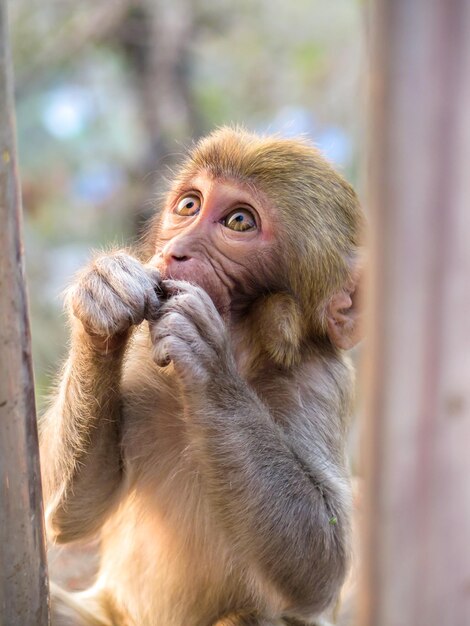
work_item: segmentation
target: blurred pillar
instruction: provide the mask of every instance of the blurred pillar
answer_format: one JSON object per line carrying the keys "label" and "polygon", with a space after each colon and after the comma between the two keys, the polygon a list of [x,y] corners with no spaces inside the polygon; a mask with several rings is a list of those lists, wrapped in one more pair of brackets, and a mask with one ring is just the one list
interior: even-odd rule
{"label": "blurred pillar", "polygon": [[369,389],[365,448],[367,484],[364,530],[364,584],[360,598],[360,626],[468,626],[470,622],[470,0],[375,0],[372,4],[372,58],[368,200],[371,209],[373,238],[371,347],[366,372]]}
{"label": "blurred pillar", "polygon": [[45,626],[48,622],[48,600],[38,446],[27,305],[25,289],[21,232],[21,203],[17,167],[10,53],[8,48],[6,4],[8,0],[0,0],[0,626]]}

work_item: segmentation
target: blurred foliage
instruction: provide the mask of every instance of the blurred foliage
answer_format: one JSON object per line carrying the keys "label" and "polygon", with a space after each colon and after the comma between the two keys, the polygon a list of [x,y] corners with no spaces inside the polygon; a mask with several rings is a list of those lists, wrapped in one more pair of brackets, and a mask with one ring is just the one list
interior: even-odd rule
{"label": "blurred foliage", "polygon": [[87,259],[91,249],[129,242],[151,210],[159,179],[191,140],[224,123],[238,123],[255,130],[270,130],[289,134],[306,133],[355,184],[362,118],[363,8],[360,0],[297,0],[291,3],[278,0],[220,0],[216,3],[200,0],[9,0],[15,68],[18,136],[25,216],[25,244],[32,316],[33,350],[39,404],[66,347],[66,331],[60,294],[73,274]]}

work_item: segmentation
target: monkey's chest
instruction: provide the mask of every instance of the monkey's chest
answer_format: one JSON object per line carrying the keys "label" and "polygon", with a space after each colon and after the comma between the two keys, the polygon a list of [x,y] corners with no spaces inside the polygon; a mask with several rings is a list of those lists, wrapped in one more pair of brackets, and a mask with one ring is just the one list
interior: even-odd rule
{"label": "monkey's chest", "polygon": [[[122,446],[127,478],[127,493],[121,507],[110,522],[111,532],[106,532],[109,539],[105,553],[112,554],[115,567],[115,553],[119,553],[119,568],[126,573],[126,583],[141,600],[131,611],[139,614],[139,624],[147,624],[145,616],[140,614],[142,607],[152,607],[153,613],[166,617],[157,624],[176,626],[191,623],[208,624],[230,608],[235,597],[240,604],[247,602],[242,570],[229,543],[217,523],[205,494],[203,478],[193,457],[193,444],[188,438],[180,399],[164,382],[159,384],[159,394],[152,388],[145,402],[135,393],[125,397],[123,415]],[[126,588],[121,588],[118,595],[131,596]],[[194,615],[200,615],[200,622],[194,622]]]}
{"label": "monkey's chest", "polygon": [[[187,428],[188,415],[184,416],[178,382],[172,374],[171,366],[164,372],[155,366],[150,357],[145,336],[142,332],[128,357],[122,378],[122,449],[126,478],[125,493],[121,506],[109,522],[103,547],[103,576],[114,581],[115,597],[120,597],[138,626],[187,626],[191,624],[209,626],[231,610],[255,605],[253,577],[239,560],[234,547],[219,525],[206,496],[203,477],[194,454],[196,442],[192,441]],[[120,574],[118,578],[112,575],[118,567]]]}
{"label": "monkey's chest", "polygon": [[199,475],[190,469],[190,462],[181,460],[185,450],[163,452],[156,447],[156,454],[162,453],[159,459],[140,457],[140,462],[145,464],[145,470],[141,467],[121,508],[110,522],[109,540],[104,543],[103,567],[112,575],[118,568],[121,574],[114,584],[119,586],[114,595],[123,599],[126,609],[140,626],[186,626],[190,624],[209,626],[234,606],[245,606],[249,595],[245,588],[242,570],[221,531],[215,522],[205,498]]}
{"label": "monkey's chest", "polygon": [[222,615],[235,606],[246,605],[246,596],[242,589],[240,578],[235,572],[232,559],[223,540],[200,514],[200,510],[195,510],[181,502],[166,510],[158,503],[149,498],[147,492],[134,492],[114,520],[110,520],[104,545],[103,564],[102,572],[105,584],[139,626],[187,626],[191,624],[202,626],[211,626]]}

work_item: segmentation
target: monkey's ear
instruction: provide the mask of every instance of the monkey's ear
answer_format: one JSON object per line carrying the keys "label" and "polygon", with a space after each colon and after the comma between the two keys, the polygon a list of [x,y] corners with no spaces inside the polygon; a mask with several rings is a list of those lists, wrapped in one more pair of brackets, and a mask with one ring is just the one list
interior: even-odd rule
{"label": "monkey's ear", "polygon": [[353,347],[359,342],[362,337],[362,314],[360,298],[358,292],[359,279],[356,274],[353,284],[332,296],[328,304],[327,311],[327,334],[331,341],[336,347],[347,350]]}
{"label": "monkey's ear", "polygon": [[252,318],[254,337],[262,351],[268,354],[278,366],[288,368],[300,361],[300,348],[303,332],[303,319],[299,305],[293,296],[286,293],[274,293],[263,297],[255,302],[252,312]]}

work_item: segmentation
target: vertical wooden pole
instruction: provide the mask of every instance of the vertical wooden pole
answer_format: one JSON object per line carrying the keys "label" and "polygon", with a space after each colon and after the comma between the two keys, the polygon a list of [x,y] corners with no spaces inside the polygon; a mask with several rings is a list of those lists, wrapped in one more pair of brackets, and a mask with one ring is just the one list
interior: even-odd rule
{"label": "vertical wooden pole", "polygon": [[370,113],[371,148],[368,193],[374,235],[372,319],[370,334],[371,348],[367,371],[369,389],[366,434],[367,486],[365,520],[364,586],[361,596],[360,626],[469,626],[470,620],[470,0],[373,0],[372,13],[372,105]]}
{"label": "vertical wooden pole", "polygon": [[49,621],[47,579],[45,556],[38,446],[27,303],[25,289],[21,226],[22,213],[18,178],[11,68],[6,10],[7,0],[0,0],[0,626],[45,626]]}

